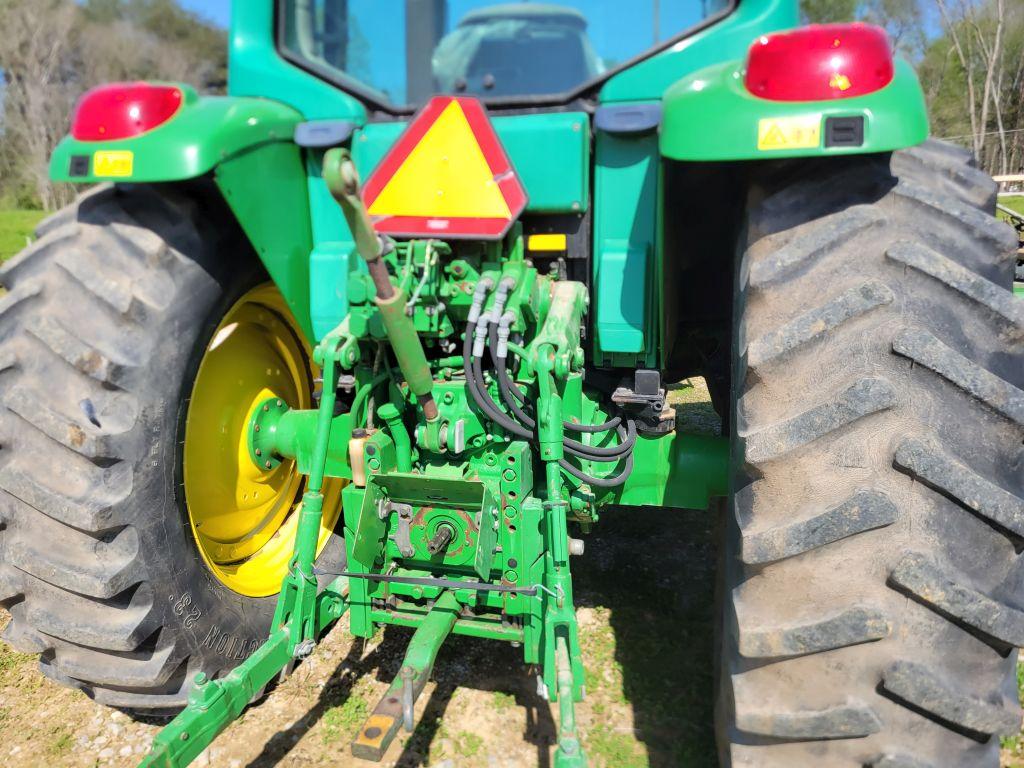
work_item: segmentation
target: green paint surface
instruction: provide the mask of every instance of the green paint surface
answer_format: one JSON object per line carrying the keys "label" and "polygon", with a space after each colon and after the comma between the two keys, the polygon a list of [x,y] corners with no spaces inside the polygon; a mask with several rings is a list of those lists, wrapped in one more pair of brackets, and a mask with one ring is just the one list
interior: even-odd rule
{"label": "green paint surface", "polygon": [[633,473],[618,493],[615,503],[632,506],[659,506],[695,509],[707,509],[711,497],[728,495],[728,438],[707,435],[674,433],[663,437],[638,439],[634,452],[635,468]]}
{"label": "green paint surface", "polygon": [[656,134],[638,137],[617,137],[599,132],[595,144],[595,190],[593,281],[594,299],[594,360],[600,365],[620,365],[634,368],[646,364],[656,345],[653,317],[653,297],[656,245],[658,182],[658,140]]}
{"label": "green paint surface", "polygon": [[601,89],[599,98],[601,103],[657,100],[682,76],[719,62],[743,58],[752,42],[760,35],[798,26],[798,3],[793,0],[742,0],[731,14],[693,35],[671,46],[664,51],[612,77]]}
{"label": "green paint surface", "polygon": [[[586,210],[589,204],[589,179],[590,135],[588,114],[577,112],[554,112],[523,115],[493,117],[492,123],[528,194],[527,211],[533,213],[567,213]],[[358,131],[353,141],[353,156],[362,178],[368,177],[392,147],[406,127],[406,122],[371,123]]]}
{"label": "green paint surface", "polygon": [[[115,180],[121,182],[165,182],[192,179],[211,171],[217,164],[258,146],[291,141],[295,127],[301,120],[299,113],[285,105],[264,99],[221,97],[196,97],[192,91],[178,114],[165,124],[138,137],[114,141],[82,142],[69,136],[62,140],[51,157],[50,175],[53,180],[81,183]],[[133,152],[133,172],[130,177],[112,179],[94,175],[91,159],[96,151],[125,151]],[[71,159],[76,156],[90,157],[89,174],[78,176],[71,176]]]}
{"label": "green paint surface", "polygon": [[278,142],[257,147],[227,160],[217,167],[215,177],[217,184],[271,277],[278,286],[308,340],[312,342],[313,334],[309,310],[309,255],[312,249],[309,202],[305,169],[300,149],[291,143]]}
{"label": "green paint surface", "polygon": [[[584,113],[569,112],[496,117],[493,121],[494,127],[528,194],[527,213],[582,213],[590,207],[590,168],[591,142],[588,116]],[[349,307],[346,289],[350,273],[362,269],[353,255],[354,242],[345,221],[321,176],[321,151],[308,154],[308,187],[314,239],[314,246],[310,259],[310,312],[315,338],[320,339],[341,322]],[[370,175],[405,130],[407,122],[371,123],[355,133],[352,143],[353,158],[363,180]]]}
{"label": "green paint surface", "polygon": [[289,105],[302,114],[306,120],[329,119],[347,119],[360,124],[366,122],[366,110],[358,100],[326,82],[286,61],[278,55],[276,48],[274,10],[277,4],[264,0],[234,2],[232,9],[232,20],[230,33],[228,94],[236,96],[248,96],[270,99]]}
{"label": "green paint surface", "polygon": [[[668,158],[687,161],[715,161],[764,159],[885,152],[916,145],[928,137],[928,123],[923,94],[911,64],[897,59],[895,77],[889,85],[877,92],[852,98],[810,102],[783,102],[761,99],[750,94],[743,85],[740,61],[720,63],[685,77],[667,91],[664,98],[664,120],[661,133],[661,152]],[[817,147],[766,151],[758,149],[758,124],[764,118],[790,118],[821,116],[821,136]],[[826,117],[862,116],[864,120],[864,143],[856,147],[824,147]]]}

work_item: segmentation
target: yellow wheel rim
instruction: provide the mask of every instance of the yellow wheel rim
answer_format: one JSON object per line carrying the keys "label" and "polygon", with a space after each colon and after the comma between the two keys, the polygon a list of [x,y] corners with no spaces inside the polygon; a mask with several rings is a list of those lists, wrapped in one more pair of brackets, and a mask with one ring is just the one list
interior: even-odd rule
{"label": "yellow wheel rim", "polygon": [[[255,466],[249,454],[246,429],[257,406],[268,398],[279,398],[292,408],[312,408],[313,378],[308,348],[277,287],[266,283],[246,293],[223,317],[205,351],[196,376],[186,416],[183,455],[184,492],[189,519],[198,548],[207,566],[224,585],[245,596],[262,597],[278,593],[293,549],[297,518],[296,512],[305,480],[290,459],[271,469]],[[340,514],[340,481],[327,481],[324,490],[324,516],[317,549],[318,554],[326,544]]]}

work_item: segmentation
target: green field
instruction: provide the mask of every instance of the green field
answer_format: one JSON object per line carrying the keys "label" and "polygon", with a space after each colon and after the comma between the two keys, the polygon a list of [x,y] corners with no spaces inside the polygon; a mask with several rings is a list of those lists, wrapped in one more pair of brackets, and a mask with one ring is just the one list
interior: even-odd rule
{"label": "green field", "polygon": [[0,210],[0,262],[4,261],[23,249],[30,241],[33,230],[39,221],[47,214],[43,211],[27,210]]}
{"label": "green field", "polygon": [[1000,197],[998,201],[999,204],[1016,211],[1022,215],[1024,215],[1024,195],[1015,195],[1011,196]]}

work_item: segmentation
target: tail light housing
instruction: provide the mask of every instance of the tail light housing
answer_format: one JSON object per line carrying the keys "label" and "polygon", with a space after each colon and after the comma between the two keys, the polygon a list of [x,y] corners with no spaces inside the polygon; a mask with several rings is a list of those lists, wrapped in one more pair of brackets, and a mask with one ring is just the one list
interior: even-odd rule
{"label": "tail light housing", "polygon": [[81,98],[76,108],[72,122],[71,133],[74,138],[83,141],[99,141],[125,139],[141,135],[165,123],[177,114],[184,102],[184,94],[181,88],[170,85],[157,85],[143,82],[107,84],[89,91]]}
{"label": "tail light housing", "polygon": [[749,49],[745,79],[745,86],[751,94],[761,98],[779,101],[804,101],[848,98],[877,91],[890,83],[894,74],[893,55],[886,33],[879,27],[862,23],[813,25],[786,32],[765,35],[756,40]]}

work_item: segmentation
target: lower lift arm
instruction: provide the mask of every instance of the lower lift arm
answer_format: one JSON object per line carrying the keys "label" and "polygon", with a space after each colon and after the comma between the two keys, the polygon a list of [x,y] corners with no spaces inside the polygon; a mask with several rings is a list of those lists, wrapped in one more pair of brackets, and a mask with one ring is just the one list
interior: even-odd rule
{"label": "lower lift arm", "polygon": [[317,535],[320,527],[323,503],[322,488],[338,381],[338,338],[325,339],[315,354],[324,371],[324,388],[319,410],[311,472],[299,517],[295,548],[279,598],[270,636],[248,659],[221,680],[209,680],[201,673],[197,675],[186,707],[154,740],[150,753],[141,763],[141,767],[183,768],[198,756],[280,672],[312,651],[314,641],[327,626],[342,616],[347,608],[345,579],[338,579],[321,592],[313,568]]}

